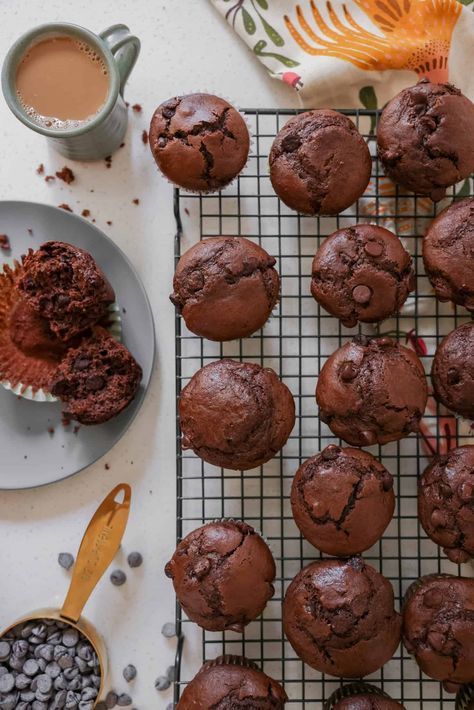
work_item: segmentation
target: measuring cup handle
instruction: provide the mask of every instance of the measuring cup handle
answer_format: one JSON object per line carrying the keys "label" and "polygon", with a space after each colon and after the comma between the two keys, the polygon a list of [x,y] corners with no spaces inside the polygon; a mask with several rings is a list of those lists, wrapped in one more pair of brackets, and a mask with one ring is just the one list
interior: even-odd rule
{"label": "measuring cup handle", "polygon": [[87,528],[81,543],[74,568],[68,593],[60,613],[62,617],[75,623],[79,620],[84,606],[98,582],[112,561],[120,545],[128,520],[131,498],[131,487],[127,484],[119,484],[109,494],[101,504],[91,520]]}
{"label": "measuring cup handle", "polygon": [[131,34],[129,28],[123,24],[116,24],[103,31],[99,35],[106,44],[114,56],[120,77],[120,93],[123,94],[125,85],[136,62],[140,53],[141,43],[138,37]]}

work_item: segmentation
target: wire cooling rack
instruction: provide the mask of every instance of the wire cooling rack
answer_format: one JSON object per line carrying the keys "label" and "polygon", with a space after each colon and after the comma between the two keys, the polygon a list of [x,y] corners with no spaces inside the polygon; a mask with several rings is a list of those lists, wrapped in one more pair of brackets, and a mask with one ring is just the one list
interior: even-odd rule
{"label": "wire cooling rack", "polygon": [[[445,334],[467,319],[465,311],[437,301],[423,272],[420,236],[436,212],[456,198],[472,194],[472,180],[457,186],[441,204],[434,206],[429,199],[404,193],[385,178],[376,158],[375,136],[378,113],[365,110],[342,111],[355,122],[368,143],[373,159],[372,179],[365,194],[353,207],[335,218],[310,218],[291,211],[275,196],[268,175],[268,154],[276,133],[295,111],[250,110],[246,112],[255,143],[246,169],[234,183],[218,195],[195,196],[175,191],[175,209],[178,229],[175,246],[176,260],[197,239],[220,235],[242,235],[258,242],[276,258],[282,285],[280,302],[264,329],[250,338],[219,345],[190,334],[179,315],[176,319],[176,396],[199,368],[216,359],[228,357],[272,367],[293,392],[298,420],[287,444],[274,459],[258,469],[245,472],[226,471],[203,462],[191,452],[181,450],[179,420],[177,426],[177,540],[210,520],[232,517],[245,520],[263,534],[272,549],[277,565],[276,592],[261,618],[251,623],[243,634],[203,632],[177,609],[178,650],[176,664],[175,702],[203,662],[224,653],[242,654],[256,661],[267,674],[284,683],[291,708],[320,708],[342,681],[318,673],[300,661],[283,635],[280,606],[287,586],[302,567],[322,555],[302,539],[292,519],[289,496],[293,476],[301,462],[337,439],[319,419],[314,394],[318,373],[329,355],[358,332],[390,333],[418,350],[429,374],[436,345]],[[376,327],[346,328],[316,304],[310,294],[311,261],[321,240],[336,229],[356,222],[375,222],[397,232],[413,256],[418,276],[417,293],[408,300],[401,315]],[[426,537],[417,520],[416,479],[427,463],[429,451],[467,442],[472,434],[469,425],[443,413],[430,396],[423,434],[369,450],[394,474],[397,503],[395,515],[383,538],[364,554],[364,558],[392,582],[398,609],[408,584],[423,574],[438,572],[461,573],[461,568],[449,562],[438,547]],[[454,696],[445,693],[440,684],[424,676],[403,648],[399,648],[391,661],[367,679],[403,703],[407,710],[454,709]],[[463,564],[462,574],[472,577],[473,567]]]}

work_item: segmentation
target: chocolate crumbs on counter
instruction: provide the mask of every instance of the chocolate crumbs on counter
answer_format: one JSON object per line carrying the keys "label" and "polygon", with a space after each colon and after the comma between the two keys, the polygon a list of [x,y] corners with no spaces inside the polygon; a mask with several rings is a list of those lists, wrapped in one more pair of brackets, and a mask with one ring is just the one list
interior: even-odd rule
{"label": "chocolate crumbs on counter", "polygon": [[136,103],[137,104],[132,105],[132,110],[136,113],[141,113],[142,111],[142,107],[140,104]]}
{"label": "chocolate crumbs on counter", "polygon": [[149,140],[148,134],[146,130],[144,129],[142,133],[142,141],[144,145],[147,145]]}
{"label": "chocolate crumbs on counter", "polygon": [[75,176],[73,172],[69,167],[65,166],[61,170],[56,172],[55,174],[56,176],[67,184],[71,184],[75,179]]}
{"label": "chocolate crumbs on counter", "polygon": [[10,250],[11,248],[11,244],[8,235],[4,234],[0,234],[0,249],[5,250]]}
{"label": "chocolate crumbs on counter", "polygon": [[89,209],[84,209],[83,211],[82,209],[81,215],[86,218],[90,216],[91,213]]}
{"label": "chocolate crumbs on counter", "polygon": [[184,210],[187,216],[191,215],[190,214],[190,212],[188,208],[186,207],[185,206]]}
{"label": "chocolate crumbs on counter", "polygon": [[124,144],[126,143],[122,142],[119,147],[122,148],[126,145]]}
{"label": "chocolate crumbs on counter", "polygon": [[139,198],[134,198],[132,201],[133,204],[138,205],[139,205],[140,201]]}
{"label": "chocolate crumbs on counter", "polygon": [[108,220],[107,220],[106,224],[110,226],[112,225],[112,221]]}
{"label": "chocolate crumbs on counter", "polygon": [[44,165],[43,163],[40,163],[36,170],[36,173],[39,175],[43,175],[45,170]]}
{"label": "chocolate crumbs on counter", "polygon": [[30,236],[33,236],[33,229],[31,228],[27,228],[27,231]]}
{"label": "chocolate crumbs on counter", "polygon": [[47,175],[44,179],[46,180],[44,181],[48,183],[54,181],[56,179],[54,175]]}
{"label": "chocolate crumbs on counter", "polygon": [[52,436],[53,436],[55,432],[55,431],[54,427],[48,427],[48,429],[47,430],[51,437]]}
{"label": "chocolate crumbs on counter", "polygon": [[71,207],[66,203],[61,203],[58,207],[64,210],[72,213],[73,211]]}
{"label": "chocolate crumbs on counter", "polygon": [[79,425],[75,425],[77,426],[74,426],[73,430],[73,434],[76,435],[77,435],[81,427]]}
{"label": "chocolate crumbs on counter", "polygon": [[106,168],[111,168],[112,162],[112,156],[108,155],[110,156],[106,156],[104,160],[105,160]]}
{"label": "chocolate crumbs on counter", "polygon": [[110,465],[107,463],[105,463],[104,466],[105,470],[110,470]]}

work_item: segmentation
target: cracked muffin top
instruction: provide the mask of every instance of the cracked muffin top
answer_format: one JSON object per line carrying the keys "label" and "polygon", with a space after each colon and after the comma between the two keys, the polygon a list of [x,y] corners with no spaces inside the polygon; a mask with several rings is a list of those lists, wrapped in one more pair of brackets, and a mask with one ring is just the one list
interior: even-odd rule
{"label": "cracked muffin top", "polygon": [[227,185],[241,172],[247,161],[250,144],[250,138],[247,126],[241,114],[225,100],[216,96],[202,93],[197,93],[170,99],[157,108],[151,120],[149,135],[149,144],[156,163],[166,178],[176,185],[191,191],[202,192],[216,191]]}
{"label": "cracked muffin top", "polygon": [[114,291],[101,270],[91,255],[78,247],[63,242],[52,241],[44,243],[36,252],[31,250],[23,259],[23,274],[18,283],[18,290],[23,300],[42,317],[47,320],[51,331],[63,341],[67,341],[97,323],[106,315],[109,305],[115,301]]}
{"label": "cracked muffin top", "polygon": [[298,656],[314,669],[331,675],[349,677],[361,677],[376,671],[392,657],[400,641],[401,618],[394,608],[394,593],[389,581],[360,558],[352,558],[348,560],[322,560],[309,564],[294,578],[286,593],[283,606],[283,621],[285,634]]}
{"label": "cracked muffin top", "polygon": [[282,686],[264,673],[253,662],[241,657],[227,655],[218,658],[205,664],[198,673],[185,688],[177,706],[178,710],[282,710],[288,698]]}
{"label": "cracked muffin top", "polygon": [[451,450],[447,455],[435,458],[425,470],[419,480],[418,487],[418,512],[421,524],[429,537],[436,543],[444,548],[443,551],[453,563],[465,563],[474,557],[474,445],[466,445]]}
{"label": "cracked muffin top", "polygon": [[437,680],[452,683],[466,683],[474,681],[474,579],[444,575],[428,575],[414,582],[407,591],[403,608],[403,642],[408,652],[414,656],[416,661],[424,673]]}
{"label": "cracked muffin top", "polygon": [[225,341],[249,336],[265,324],[278,300],[280,285],[279,275],[274,268],[275,259],[258,245],[242,237],[213,237],[200,241],[184,253],[178,263],[173,282],[174,291],[170,298],[184,318],[186,325],[191,332],[214,341]]}
{"label": "cracked muffin top", "polygon": [[189,618],[203,628],[210,631],[232,630],[241,633],[248,623],[259,616],[274,593],[273,583],[276,572],[273,557],[267,545],[251,526],[239,521],[225,520],[207,524],[191,533],[180,542],[171,560],[165,567],[165,574],[172,579],[178,600]]}
{"label": "cracked muffin top", "polygon": [[282,201],[292,209],[311,215],[328,215],[337,214],[351,205],[361,196],[368,184],[371,172],[371,159],[368,147],[352,121],[344,115],[329,109],[318,109],[299,114],[290,119],[278,133],[273,143],[269,157],[271,182],[275,191]]}
{"label": "cracked muffin top", "polygon": [[424,79],[414,86],[404,89],[385,106],[379,121],[377,131],[378,154],[388,176],[409,190],[419,194],[430,196],[433,201],[439,201],[445,196],[446,188],[469,176],[474,170],[474,104],[451,84],[436,84]]}
{"label": "cracked muffin top", "polygon": [[316,301],[332,315],[340,319],[344,326],[353,327],[359,322],[379,322],[399,311],[409,294],[415,287],[415,275],[413,270],[411,257],[397,237],[387,229],[370,224],[359,224],[338,230],[324,240],[315,255],[312,266],[311,292]]}
{"label": "cracked muffin top", "polygon": [[431,376],[435,398],[450,410],[468,419],[474,419],[474,323],[472,321],[459,326],[448,334],[437,347],[432,366]]}
{"label": "cracked muffin top", "polygon": [[316,396],[321,420],[326,423],[334,434],[353,446],[369,446],[377,443],[383,444],[400,439],[418,430],[420,421],[425,409],[427,400],[427,385],[423,365],[414,351],[387,337],[371,339],[365,336],[358,336],[335,351],[322,367],[317,383]]}
{"label": "cracked muffin top", "polygon": [[347,557],[368,549],[381,537],[393,516],[395,501],[392,475],[371,454],[359,449],[329,445],[320,453],[304,462],[298,470],[293,481],[291,496],[292,511],[296,524],[305,538],[318,549],[326,554]]}
{"label": "cracked muffin top", "polygon": [[466,308],[470,311],[474,311],[474,197],[454,202],[441,212],[431,224],[423,240],[423,258],[426,272],[438,299],[442,301],[451,301]]}
{"label": "cracked muffin top", "polygon": [[245,470],[257,467],[274,457],[287,441],[295,422],[295,405],[291,392],[271,368],[264,368],[256,364],[225,359],[210,363],[196,372],[181,393],[179,407],[183,448],[191,448],[201,459],[215,465],[236,470]]}
{"label": "cracked muffin top", "polygon": [[345,697],[331,706],[331,710],[404,710],[404,706],[403,706],[391,698],[373,693],[361,693]]}

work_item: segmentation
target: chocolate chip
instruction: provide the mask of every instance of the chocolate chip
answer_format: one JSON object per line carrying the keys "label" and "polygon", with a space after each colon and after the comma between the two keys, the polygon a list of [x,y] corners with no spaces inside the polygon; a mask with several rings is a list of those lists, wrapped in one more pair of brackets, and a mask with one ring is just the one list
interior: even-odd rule
{"label": "chocolate chip", "polygon": [[132,664],[129,664],[124,668],[123,672],[123,676],[126,681],[129,682],[133,681],[135,679],[137,675],[137,671],[136,667]]}
{"label": "chocolate chip", "polygon": [[360,437],[362,441],[365,445],[372,445],[376,443],[377,439],[377,437],[374,431],[370,430],[363,430],[361,431],[360,432]]}
{"label": "chocolate chip", "polygon": [[438,632],[432,631],[428,633],[427,639],[432,648],[437,651],[442,651],[445,641],[444,635]]}
{"label": "chocolate chip", "polygon": [[120,707],[126,707],[131,705],[132,703],[132,699],[128,694],[124,693],[122,693],[118,698],[117,705]]}
{"label": "chocolate chip", "polygon": [[172,569],[171,564],[171,562],[168,562],[166,565],[164,570],[165,572],[166,577],[170,579],[173,579]]}
{"label": "chocolate chip", "polygon": [[130,567],[133,568],[137,568],[141,566],[143,562],[143,558],[140,552],[132,552],[127,556],[127,561]]}
{"label": "chocolate chip", "polygon": [[320,455],[323,460],[334,460],[338,457],[341,452],[341,448],[337,445],[331,444],[322,451]]}
{"label": "chocolate chip", "polygon": [[160,676],[156,679],[155,684],[155,686],[156,690],[161,692],[162,691],[166,690],[170,687],[171,683],[168,677],[166,676]]}
{"label": "chocolate chip", "polygon": [[9,643],[6,641],[0,641],[0,659],[1,661],[6,660],[9,656],[11,648]]}
{"label": "chocolate chip", "polygon": [[342,636],[348,632],[354,625],[354,619],[351,613],[340,611],[335,617],[331,623],[331,628],[333,632],[337,635]]}
{"label": "chocolate chip", "polygon": [[461,375],[459,371],[455,368],[451,368],[448,370],[447,377],[447,381],[449,385],[458,385],[461,379]]}
{"label": "chocolate chip", "polygon": [[208,558],[204,558],[197,561],[193,568],[192,575],[196,577],[199,580],[203,579],[208,573],[211,567],[211,562]]}
{"label": "chocolate chip", "polygon": [[448,522],[447,518],[446,513],[439,509],[434,509],[431,515],[431,522],[435,528],[445,528]]}
{"label": "chocolate chip", "polygon": [[126,581],[126,574],[121,570],[115,570],[111,573],[110,578],[111,582],[116,586],[122,586]]}
{"label": "chocolate chip", "polygon": [[460,499],[464,502],[471,502],[474,498],[474,482],[468,481],[463,481],[458,487],[457,492]]}
{"label": "chocolate chip", "polygon": [[361,305],[365,305],[369,303],[371,299],[373,293],[371,288],[363,284],[359,284],[352,290],[352,294],[353,300],[357,303]]}
{"label": "chocolate chip", "polygon": [[90,391],[98,391],[104,388],[105,384],[104,378],[98,375],[92,375],[87,378],[85,384],[86,388]]}
{"label": "chocolate chip", "polygon": [[375,240],[368,240],[364,245],[364,249],[367,254],[373,257],[377,257],[381,255],[383,251],[383,244]]}
{"label": "chocolate chip", "polygon": [[394,342],[392,338],[386,336],[377,339],[377,345],[380,347],[389,347],[394,345]]}
{"label": "chocolate chip", "polygon": [[176,628],[175,624],[171,622],[166,622],[162,627],[161,631],[162,635],[166,637],[167,638],[172,638],[177,635],[176,634]]}
{"label": "chocolate chip", "polygon": [[346,382],[351,381],[357,376],[357,369],[353,363],[349,361],[345,361],[341,366],[339,373],[342,380]]}
{"label": "chocolate chip", "polygon": [[382,478],[382,486],[383,490],[387,492],[391,490],[393,487],[393,478],[389,472],[388,471],[383,473]]}
{"label": "chocolate chip", "polygon": [[91,362],[90,358],[84,356],[80,356],[75,360],[74,365],[74,369],[77,370],[81,371],[86,369],[90,366]]}
{"label": "chocolate chip", "polygon": [[107,709],[110,710],[116,706],[117,704],[118,699],[118,695],[113,691],[109,691],[105,699],[105,704]]}
{"label": "chocolate chip", "polygon": [[70,301],[70,297],[65,294],[59,294],[57,297],[56,302],[59,307],[64,307],[68,305]]}
{"label": "chocolate chip", "polygon": [[62,567],[66,570],[70,570],[74,564],[75,560],[73,555],[69,553],[63,552],[58,554],[58,562],[61,567]]}
{"label": "chocolate chip", "polygon": [[0,693],[9,693],[15,686],[15,679],[12,673],[6,673],[0,677]]}

